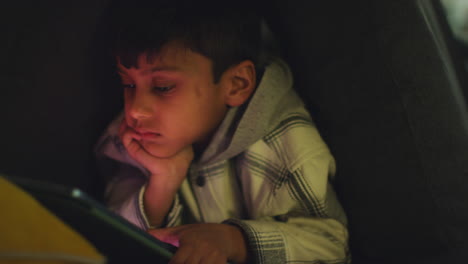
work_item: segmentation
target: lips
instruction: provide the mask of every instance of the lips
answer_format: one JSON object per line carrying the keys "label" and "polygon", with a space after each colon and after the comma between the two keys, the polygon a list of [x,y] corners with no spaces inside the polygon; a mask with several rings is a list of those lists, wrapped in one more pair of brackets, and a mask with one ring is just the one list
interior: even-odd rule
{"label": "lips", "polygon": [[153,139],[161,136],[161,134],[159,133],[150,132],[144,131],[140,131],[136,130],[136,134],[137,132],[141,137],[143,139]]}
{"label": "lips", "polygon": [[149,132],[144,132],[146,133],[138,133],[142,136],[154,136],[159,135],[161,134]]}

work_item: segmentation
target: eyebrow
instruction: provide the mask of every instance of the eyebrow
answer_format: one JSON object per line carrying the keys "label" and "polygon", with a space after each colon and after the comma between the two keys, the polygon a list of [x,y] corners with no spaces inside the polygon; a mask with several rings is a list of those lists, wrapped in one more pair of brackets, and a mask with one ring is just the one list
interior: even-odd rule
{"label": "eyebrow", "polygon": [[162,67],[155,67],[151,69],[152,72],[159,71],[180,71],[181,69],[180,67],[174,66],[164,66]]}

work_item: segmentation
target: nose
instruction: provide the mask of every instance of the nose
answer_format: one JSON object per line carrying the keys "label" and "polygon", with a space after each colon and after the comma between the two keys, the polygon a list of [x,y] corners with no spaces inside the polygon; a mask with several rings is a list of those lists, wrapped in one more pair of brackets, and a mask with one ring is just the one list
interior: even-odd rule
{"label": "nose", "polygon": [[138,89],[134,89],[132,95],[127,95],[125,99],[126,103],[127,113],[130,117],[136,121],[141,121],[148,118],[152,116],[152,104],[150,96],[141,91],[138,91]]}

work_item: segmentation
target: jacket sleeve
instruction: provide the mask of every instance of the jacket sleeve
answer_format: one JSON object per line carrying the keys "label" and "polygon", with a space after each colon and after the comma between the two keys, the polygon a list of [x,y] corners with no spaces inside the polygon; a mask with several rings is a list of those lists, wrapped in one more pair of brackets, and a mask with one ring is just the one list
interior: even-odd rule
{"label": "jacket sleeve", "polygon": [[348,233],[342,224],[331,218],[324,219],[309,217],[292,217],[283,222],[277,220],[272,217],[270,218],[251,220],[246,220],[230,219],[224,223],[238,226],[243,230],[248,242],[248,247],[253,263],[277,264],[284,263],[349,263],[347,244]]}
{"label": "jacket sleeve", "polygon": [[[234,219],[228,219],[225,223],[235,225],[242,229],[248,241],[248,248],[255,263],[294,263],[298,262],[317,263],[349,263],[348,238],[348,232],[346,226],[346,216],[338,201],[331,185],[329,176],[334,173],[335,165],[333,157],[323,143],[313,149],[307,149],[307,143],[314,145],[313,142],[299,142],[300,135],[292,134],[292,138],[286,135],[281,139],[277,138],[270,142],[263,142],[251,148],[253,151],[245,153],[243,159],[241,178],[245,202],[249,213],[248,220]],[[306,128],[305,132],[310,134],[310,130]]]}
{"label": "jacket sleeve", "polygon": [[[154,228],[150,225],[145,212],[143,199],[147,181],[147,177],[143,168],[129,157],[119,139],[117,135],[106,135],[101,139],[96,148],[96,152],[100,173],[104,179],[106,184],[105,193],[105,202],[109,209],[121,216],[138,227],[145,230],[149,228]],[[180,222],[180,216],[182,207],[177,194],[172,206],[166,217],[163,227],[170,227],[176,225]]]}
{"label": "jacket sleeve", "polygon": [[127,165],[119,164],[119,168],[114,175],[111,176],[110,179],[106,185],[105,198],[108,208],[140,228],[145,229],[148,227],[144,218],[144,212],[141,205],[142,199],[141,195],[144,190],[146,180],[144,176],[135,169]]}
{"label": "jacket sleeve", "polygon": [[[100,173],[104,179],[106,184],[105,193],[106,204],[110,209],[138,227],[145,230],[151,227],[145,213],[143,199],[149,172],[129,156],[118,135],[119,127],[124,117],[124,113],[120,113],[110,124],[104,134],[99,140],[95,147],[95,152]],[[177,194],[172,205],[167,215],[162,227],[169,227],[174,226],[180,223],[182,207]]]}
{"label": "jacket sleeve", "polygon": [[[111,178],[106,187],[105,198],[109,209],[121,216],[138,227],[145,230],[156,227],[151,226],[146,215],[143,200],[144,193],[146,189],[146,177],[141,174],[137,169],[125,164],[121,164],[115,176]],[[182,206],[179,200],[179,195],[176,195],[171,208],[166,216],[165,220],[162,227],[171,227],[179,224],[181,218]]]}

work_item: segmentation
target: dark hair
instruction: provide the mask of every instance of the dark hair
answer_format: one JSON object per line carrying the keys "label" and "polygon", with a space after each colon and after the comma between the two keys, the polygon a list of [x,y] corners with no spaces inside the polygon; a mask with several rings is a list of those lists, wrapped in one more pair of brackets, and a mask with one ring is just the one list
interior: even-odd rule
{"label": "dark hair", "polygon": [[165,44],[171,41],[177,41],[189,49],[205,56],[213,62],[213,70],[214,82],[218,82],[223,72],[231,66],[246,60],[251,60],[259,71],[263,70],[265,62],[265,57],[262,51],[261,18],[258,14],[258,8],[253,4],[255,0],[248,2],[244,0],[231,1],[213,0],[119,0],[114,2],[111,12],[112,16],[113,40],[113,55],[119,57],[122,64],[126,67],[136,67],[138,56],[144,52],[148,54],[149,62]]}

